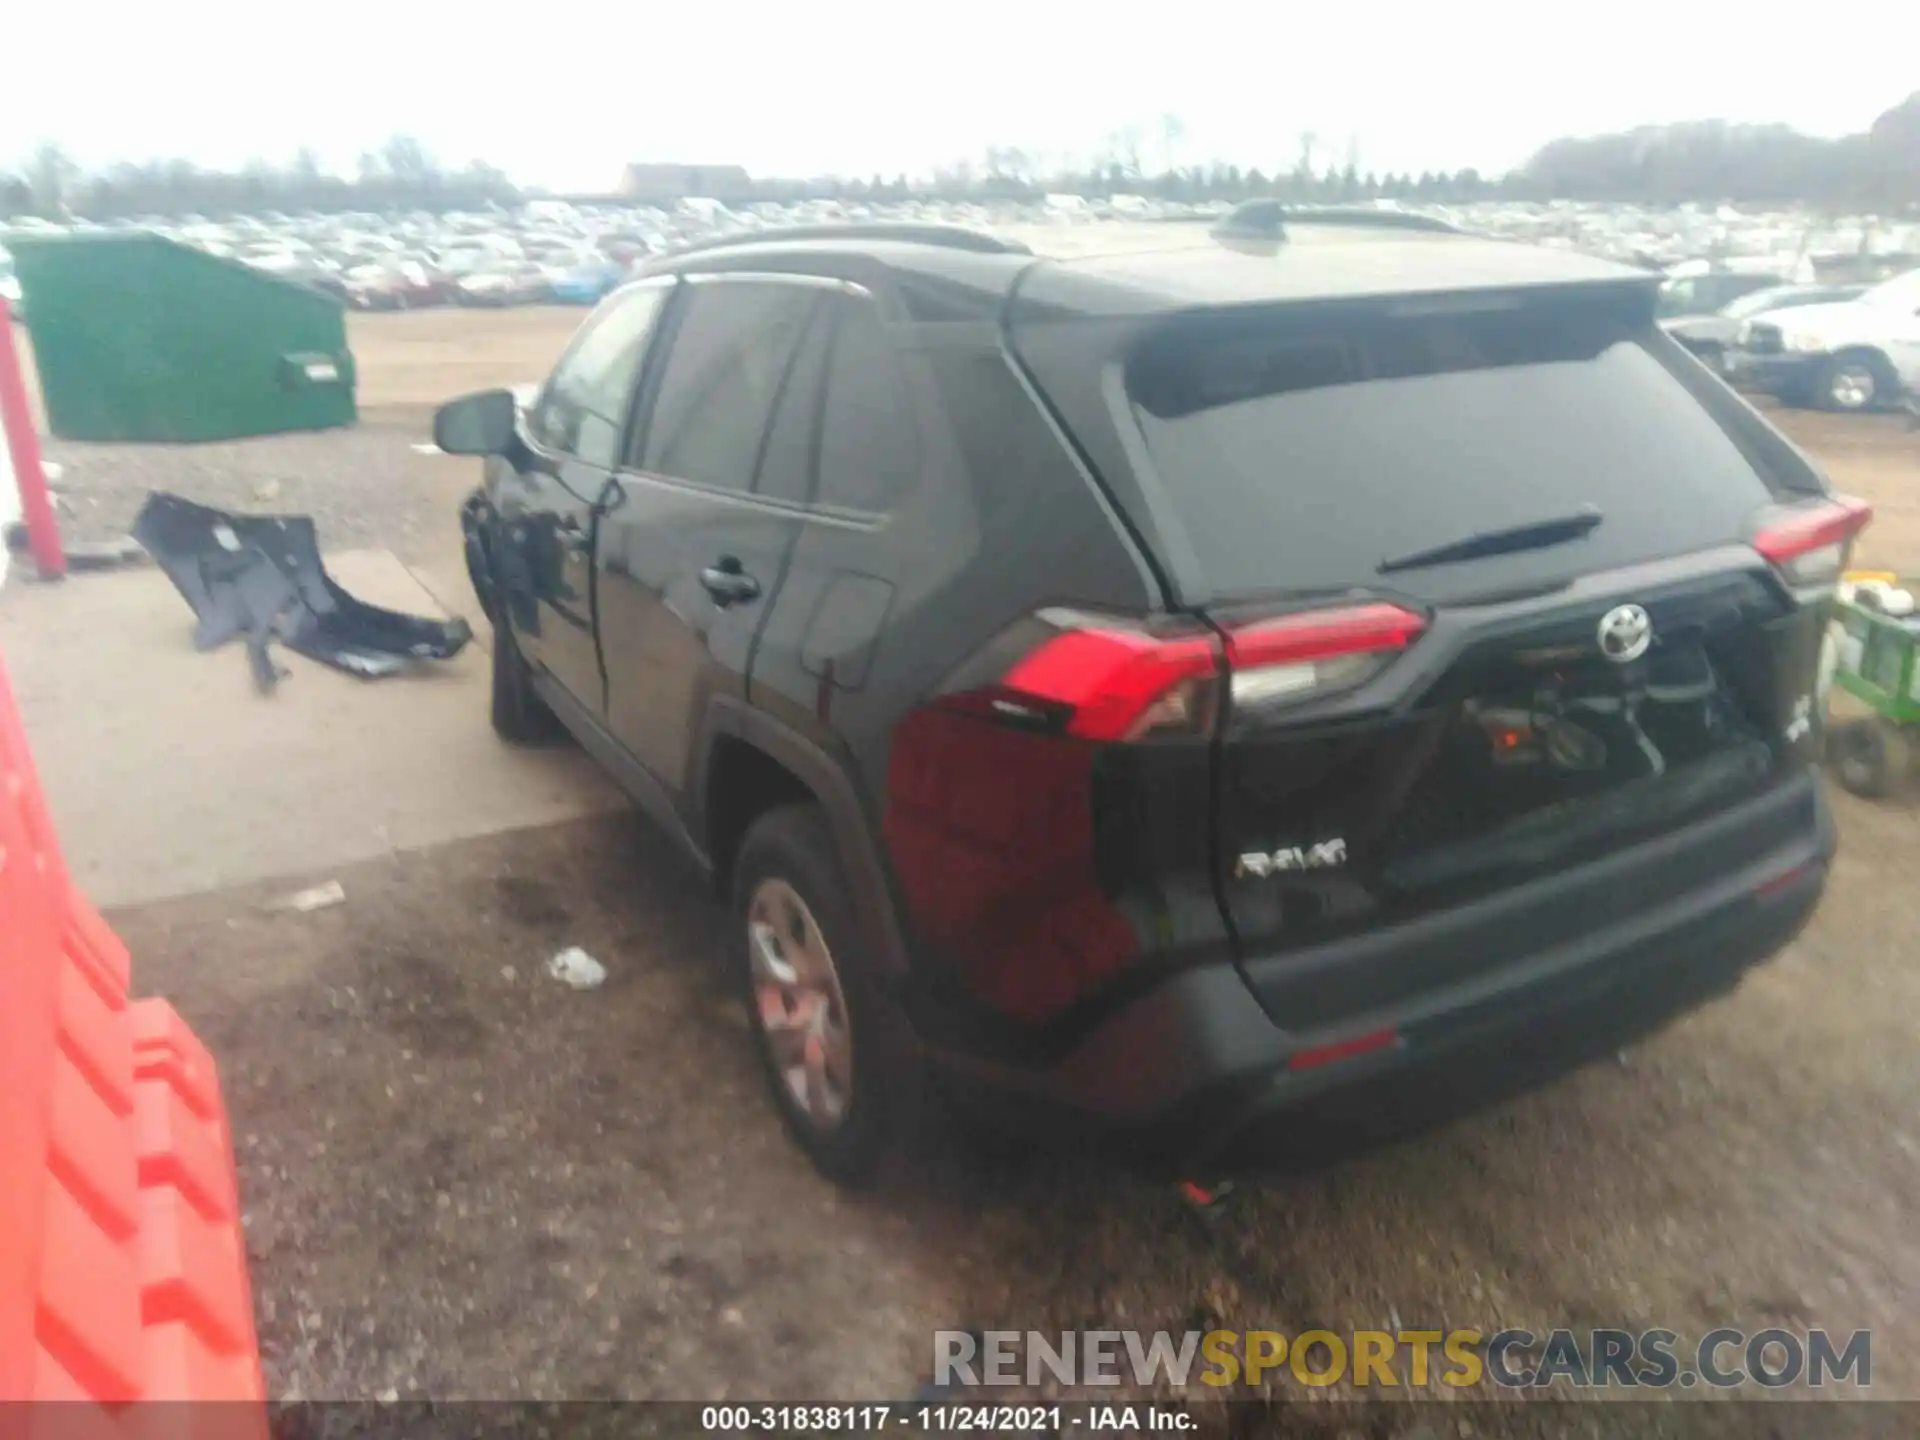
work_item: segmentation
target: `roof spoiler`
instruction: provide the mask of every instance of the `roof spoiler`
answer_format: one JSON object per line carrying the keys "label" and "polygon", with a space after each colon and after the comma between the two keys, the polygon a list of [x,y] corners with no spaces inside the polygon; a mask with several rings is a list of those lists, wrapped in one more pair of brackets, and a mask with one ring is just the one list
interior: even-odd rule
{"label": "roof spoiler", "polygon": [[1255,253],[1271,253],[1287,241],[1289,227],[1322,225],[1331,227],[1461,235],[1465,232],[1445,220],[1424,213],[1351,207],[1291,207],[1276,199],[1256,199],[1239,204],[1208,231],[1217,243]]}

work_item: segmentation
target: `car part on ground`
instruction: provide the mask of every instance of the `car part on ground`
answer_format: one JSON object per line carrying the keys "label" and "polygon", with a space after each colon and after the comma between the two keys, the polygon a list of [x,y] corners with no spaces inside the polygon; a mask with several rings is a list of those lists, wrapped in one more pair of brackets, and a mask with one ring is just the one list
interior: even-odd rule
{"label": "car part on ground", "polygon": [[1600,1014],[1642,1028],[1729,986],[1797,934],[1821,892],[1834,840],[1813,768],[1824,617],[1867,507],[1834,495],[1798,452],[1657,328],[1654,277],[1584,257],[1415,226],[1286,215],[1283,234],[1170,229],[1148,245],[1055,253],[931,226],[736,240],[656,261],[593,313],[530,406],[497,391],[450,402],[435,420],[442,450],[486,456],[485,488],[462,509],[474,582],[494,622],[511,692],[547,708],[733,896],[745,990],[782,1117],[823,1170],[844,1180],[870,1171],[891,1100],[916,1094],[919,1068],[1005,1104],[1009,1117],[1117,1133],[1190,1175],[1224,1173],[1325,1100],[1383,1108],[1548,1026],[1578,1032]]}
{"label": "car part on ground", "polygon": [[256,687],[271,694],[282,674],[269,650],[276,641],[307,657],[362,678],[389,677],[420,661],[452,659],[472,637],[467,621],[407,615],[363,602],[340,587],[323,566],[313,522],[305,516],[240,516],[212,509],[164,492],[152,492],[131,531],[168,576],[196,615],[195,648],[209,651],[237,637],[245,640]]}

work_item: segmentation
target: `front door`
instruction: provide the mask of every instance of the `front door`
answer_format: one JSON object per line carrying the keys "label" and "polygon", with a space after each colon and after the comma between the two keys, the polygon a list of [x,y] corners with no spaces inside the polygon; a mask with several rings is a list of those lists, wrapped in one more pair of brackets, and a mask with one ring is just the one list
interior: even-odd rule
{"label": "front door", "polygon": [[608,677],[607,726],[685,811],[696,737],[710,698],[719,692],[744,697],[754,641],[779,589],[802,518],[810,472],[823,338],[808,331],[827,283],[800,277],[725,275],[691,277],[675,304],[664,361],[652,367],[641,420],[600,525],[601,644]]}
{"label": "front door", "polygon": [[581,328],[524,421],[510,476],[495,490],[508,544],[501,578],[514,633],[524,656],[597,716],[604,714],[604,686],[594,632],[594,531],[597,508],[606,495],[621,447],[647,343],[671,282],[633,287],[609,299]]}

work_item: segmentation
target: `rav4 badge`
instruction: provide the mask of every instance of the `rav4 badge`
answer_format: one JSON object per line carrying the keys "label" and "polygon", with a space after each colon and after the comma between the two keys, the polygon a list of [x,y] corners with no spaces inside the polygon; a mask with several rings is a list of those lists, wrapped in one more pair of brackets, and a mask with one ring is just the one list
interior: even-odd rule
{"label": "rav4 badge", "polygon": [[1343,865],[1348,857],[1344,838],[1334,838],[1302,847],[1282,847],[1271,852],[1249,852],[1238,857],[1235,868],[1236,879],[1248,876],[1264,877],[1275,874],[1332,868]]}

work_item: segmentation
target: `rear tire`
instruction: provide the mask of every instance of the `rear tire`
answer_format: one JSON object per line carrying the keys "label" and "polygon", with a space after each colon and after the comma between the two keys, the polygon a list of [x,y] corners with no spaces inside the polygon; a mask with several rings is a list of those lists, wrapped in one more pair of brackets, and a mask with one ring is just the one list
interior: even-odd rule
{"label": "rear tire", "polygon": [[1866,351],[1849,351],[1833,356],[1821,368],[1814,384],[1814,400],[1819,408],[1836,413],[1865,413],[1874,409],[1891,393],[1897,383],[1883,360],[1876,354]]}
{"label": "rear tire", "polygon": [[736,973],[770,1094],[789,1133],[823,1176],[842,1186],[857,1189],[871,1184],[888,1147],[909,1071],[901,1059],[899,1020],[866,950],[829,827],[817,805],[801,804],[768,811],[750,826],[735,862],[732,903]]}
{"label": "rear tire", "polygon": [[509,743],[527,745],[550,743],[560,737],[563,728],[553,712],[533,689],[529,666],[521,653],[507,621],[495,619],[491,664],[491,724],[498,735]]}
{"label": "rear tire", "polygon": [[1850,792],[1868,799],[1886,798],[1899,786],[1908,772],[1912,755],[1906,736],[1895,727],[1877,718],[1852,721],[1832,727],[1828,734],[1828,755],[1838,780]]}

